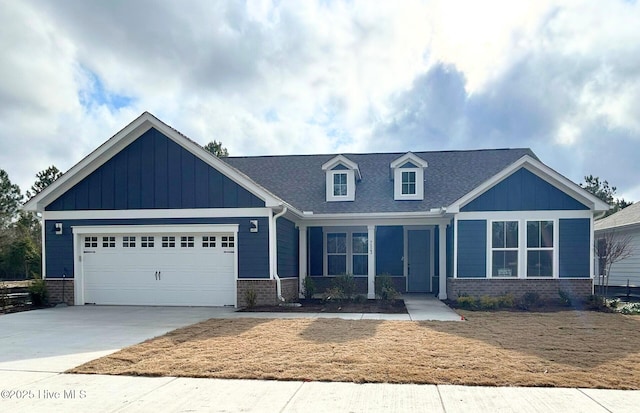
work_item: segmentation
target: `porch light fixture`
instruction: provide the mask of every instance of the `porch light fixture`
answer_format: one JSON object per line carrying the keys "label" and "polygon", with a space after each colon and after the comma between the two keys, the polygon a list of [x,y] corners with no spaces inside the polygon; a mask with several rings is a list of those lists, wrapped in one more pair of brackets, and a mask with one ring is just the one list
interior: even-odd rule
{"label": "porch light fixture", "polygon": [[62,235],[63,233],[63,224],[59,222],[60,223],[55,223],[55,234],[58,235]]}
{"label": "porch light fixture", "polygon": [[259,232],[258,231],[258,220],[250,220],[250,232],[255,233]]}

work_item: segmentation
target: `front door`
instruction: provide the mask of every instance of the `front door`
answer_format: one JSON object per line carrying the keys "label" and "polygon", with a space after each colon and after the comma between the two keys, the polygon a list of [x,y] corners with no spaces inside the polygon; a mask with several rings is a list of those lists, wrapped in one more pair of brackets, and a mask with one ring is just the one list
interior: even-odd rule
{"label": "front door", "polygon": [[407,267],[408,275],[408,292],[431,292],[431,280],[430,271],[431,267],[430,260],[431,253],[430,230],[408,230],[408,263]]}

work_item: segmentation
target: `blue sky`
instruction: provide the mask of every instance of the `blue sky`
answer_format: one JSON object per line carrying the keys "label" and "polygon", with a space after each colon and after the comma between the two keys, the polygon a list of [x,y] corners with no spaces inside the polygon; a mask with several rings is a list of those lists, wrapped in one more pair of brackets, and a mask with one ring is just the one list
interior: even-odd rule
{"label": "blue sky", "polygon": [[3,2],[0,18],[0,45],[4,53],[0,73],[0,165],[24,191],[31,185],[37,172],[53,164],[65,171],[140,114],[147,110],[203,145],[212,140],[222,141],[232,155],[442,150],[529,146],[545,163],[578,183],[588,174],[597,175],[618,187],[618,196],[640,201],[640,24],[640,5],[620,0],[566,1],[405,1],[401,2],[327,1],[182,1],[90,2],[75,0]]}

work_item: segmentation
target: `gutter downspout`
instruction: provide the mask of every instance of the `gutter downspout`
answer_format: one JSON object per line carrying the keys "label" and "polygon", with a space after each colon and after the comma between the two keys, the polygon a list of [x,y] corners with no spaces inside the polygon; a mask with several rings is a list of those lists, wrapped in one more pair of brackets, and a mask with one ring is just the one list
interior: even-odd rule
{"label": "gutter downspout", "polygon": [[273,216],[273,234],[276,253],[274,257],[273,267],[274,269],[273,274],[276,281],[276,285],[277,297],[279,301],[283,302],[287,301],[283,298],[282,293],[281,284],[281,280],[278,274],[277,251],[277,219],[285,214],[289,210],[285,205],[281,212]]}

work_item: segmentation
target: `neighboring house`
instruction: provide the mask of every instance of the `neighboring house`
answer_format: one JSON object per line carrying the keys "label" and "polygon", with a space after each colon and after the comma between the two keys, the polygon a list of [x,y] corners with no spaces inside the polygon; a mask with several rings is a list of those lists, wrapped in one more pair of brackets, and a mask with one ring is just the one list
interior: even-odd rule
{"label": "neighboring house", "polygon": [[[594,227],[595,231],[596,247],[598,244],[598,240],[603,239],[606,234],[612,234],[613,238],[624,238],[630,240],[631,256],[612,265],[609,277],[609,286],[626,286],[628,282],[630,286],[640,287],[640,203],[637,202],[605,218],[595,221]],[[599,284],[599,279],[597,276],[594,281]],[[602,268],[598,268],[598,274],[602,272]]]}
{"label": "neighboring house", "polygon": [[305,277],[313,277],[320,289],[327,287],[334,276],[345,273],[354,274],[361,292],[375,298],[375,275],[390,274],[401,292],[436,294],[440,299],[455,298],[461,294],[480,295],[537,291],[544,297],[556,297],[559,288],[580,297],[592,293],[593,255],[593,216],[610,207],[539,161],[529,149],[510,149],[399,153],[240,157],[218,158],[150,114],[144,113],[27,203],[23,208],[43,214],[43,273],[54,299],[60,299],[63,281],[66,289],[65,300],[71,303],[170,305],[244,305],[247,291],[254,289],[261,304],[297,298]]}

